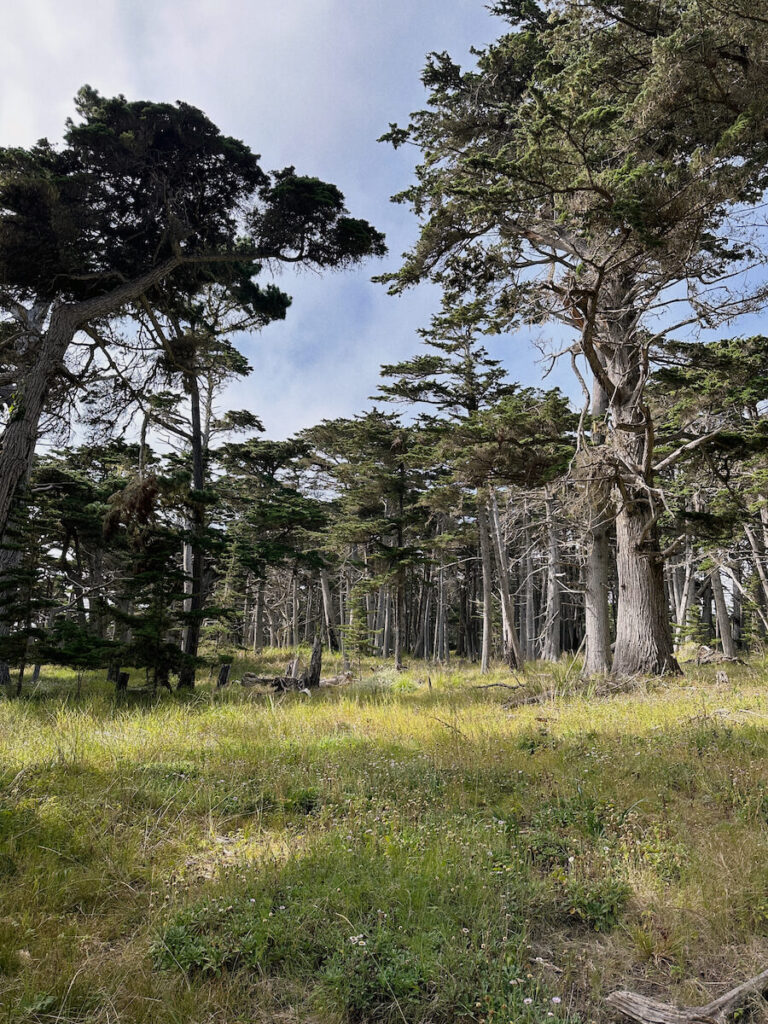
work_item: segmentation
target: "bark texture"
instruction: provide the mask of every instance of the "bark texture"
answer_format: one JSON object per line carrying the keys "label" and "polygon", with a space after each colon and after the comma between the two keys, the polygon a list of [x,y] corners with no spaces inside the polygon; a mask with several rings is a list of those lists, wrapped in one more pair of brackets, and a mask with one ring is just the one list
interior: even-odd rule
{"label": "bark texture", "polygon": [[651,511],[643,497],[639,496],[626,502],[616,519],[617,545],[617,568],[619,585],[616,646],[612,673],[622,676],[681,673],[674,655],[664,584],[663,563],[659,553],[658,537]]}

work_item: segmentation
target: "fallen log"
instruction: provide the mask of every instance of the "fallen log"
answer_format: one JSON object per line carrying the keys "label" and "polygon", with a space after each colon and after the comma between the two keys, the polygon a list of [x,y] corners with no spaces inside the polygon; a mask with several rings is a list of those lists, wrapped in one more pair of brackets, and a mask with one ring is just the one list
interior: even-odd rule
{"label": "fallen log", "polygon": [[352,672],[344,672],[332,677],[321,678],[318,685],[322,688],[339,686],[348,684],[353,678]]}
{"label": "fallen log", "polygon": [[271,687],[275,689],[289,689],[294,688],[298,684],[299,680],[294,677],[288,676],[258,676],[252,673],[246,673],[240,682],[243,687],[249,687],[260,686]]}
{"label": "fallen log", "polygon": [[695,663],[696,665],[717,664],[729,663],[734,664],[741,664],[745,663],[739,657],[728,657],[724,653],[706,645],[700,645],[697,650],[695,657],[686,659],[684,663]]}
{"label": "fallen log", "polygon": [[304,692],[308,692],[321,685],[322,651],[322,644],[320,640],[316,639],[313,646],[309,668],[297,675],[299,662],[298,657],[290,663],[285,674],[280,676],[258,676],[254,673],[245,673],[240,681],[241,685],[246,687],[261,686],[270,687],[278,691],[294,690]]}
{"label": "fallen log", "polygon": [[617,991],[608,996],[606,1000],[607,1005],[638,1024],[724,1024],[728,1017],[746,1001],[750,995],[761,994],[768,988],[768,969],[742,983],[706,1005],[680,1008],[672,1005],[654,1000],[639,994],[626,991]]}

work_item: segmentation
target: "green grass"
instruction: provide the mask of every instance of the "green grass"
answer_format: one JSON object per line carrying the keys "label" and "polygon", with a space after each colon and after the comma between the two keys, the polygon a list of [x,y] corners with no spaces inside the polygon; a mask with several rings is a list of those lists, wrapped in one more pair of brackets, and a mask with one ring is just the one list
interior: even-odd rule
{"label": "green grass", "polygon": [[[279,698],[234,687],[219,693],[204,685],[192,697],[134,696],[117,703],[102,680],[88,676],[77,699],[72,674],[48,670],[24,700],[0,703],[0,1021],[160,1022],[350,1021],[554,1024],[605,1019],[602,997],[615,986],[642,988],[687,1003],[703,1002],[768,961],[768,670],[764,664],[730,668],[731,685],[716,686],[714,668],[695,669],[687,678],[638,685],[621,693],[582,687],[571,665],[531,666],[517,691],[478,688],[488,682],[516,683],[502,668],[483,679],[475,667],[414,665],[403,674],[365,663],[360,680],[349,687]],[[289,658],[270,651],[258,663],[242,659],[232,671],[280,672]]]}

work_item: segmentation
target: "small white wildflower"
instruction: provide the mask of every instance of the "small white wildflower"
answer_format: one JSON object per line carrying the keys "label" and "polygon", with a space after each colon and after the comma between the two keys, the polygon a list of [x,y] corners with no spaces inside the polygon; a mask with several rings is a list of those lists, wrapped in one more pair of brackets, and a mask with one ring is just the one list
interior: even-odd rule
{"label": "small white wildflower", "polygon": [[533,1003],[533,999],[529,997],[528,997],[523,1000],[523,1001],[525,1005],[530,1005]]}
{"label": "small white wildflower", "polygon": [[561,1003],[561,998],[557,996],[551,998],[551,1003],[557,1005]]}

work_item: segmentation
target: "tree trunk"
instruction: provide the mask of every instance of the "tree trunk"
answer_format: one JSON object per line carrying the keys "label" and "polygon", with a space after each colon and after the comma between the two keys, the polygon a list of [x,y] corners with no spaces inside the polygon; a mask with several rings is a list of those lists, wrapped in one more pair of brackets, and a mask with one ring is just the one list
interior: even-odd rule
{"label": "tree trunk", "polygon": [[537,655],[536,648],[537,635],[534,584],[534,571],[532,553],[532,543],[530,529],[530,519],[527,501],[524,507],[524,518],[525,524],[523,536],[524,550],[523,563],[525,606],[525,631],[523,639],[526,660],[535,660]]}
{"label": "tree trunk", "polygon": [[466,594],[466,613],[465,617],[467,632],[467,653],[469,658],[472,663],[476,663],[478,650],[476,622],[474,611],[476,605],[477,583],[477,571],[473,568],[470,573]]}
{"label": "tree trunk", "polygon": [[716,614],[717,630],[721,640],[723,654],[727,659],[737,659],[737,653],[731,630],[731,622],[727,607],[719,566],[713,570],[710,577],[715,604]]}
{"label": "tree trunk", "polygon": [[[175,255],[158,266],[102,295],[77,303],[59,305],[51,315],[47,328],[42,335],[30,370],[16,391],[14,411],[3,433],[0,448],[0,542],[4,536],[14,499],[20,484],[28,473],[37,438],[40,420],[49,391],[61,369],[69,346],[78,328],[89,321],[113,313],[166,277],[185,260],[183,256]],[[26,328],[34,338],[38,337],[50,309],[50,303],[38,303],[26,314]]]}
{"label": "tree trunk", "polygon": [[299,626],[300,620],[300,605],[299,596],[298,573],[294,568],[292,581],[291,596],[291,645],[297,648],[300,643],[300,630]]}
{"label": "tree trunk", "polygon": [[334,626],[334,615],[333,604],[328,577],[327,573],[325,569],[320,569],[320,576],[323,606],[323,612],[326,635],[326,640],[329,650],[333,651],[338,650],[339,645]]}
{"label": "tree trunk", "polygon": [[685,563],[680,584],[680,592],[676,596],[675,609],[678,643],[679,644],[685,636],[685,629],[688,618],[688,613],[695,599],[695,570],[693,546],[689,537],[686,541]]}
{"label": "tree trunk", "polygon": [[384,621],[382,645],[382,656],[385,658],[389,656],[391,645],[391,603],[388,586],[384,593],[384,600],[385,604],[384,615]]}
{"label": "tree trunk", "polygon": [[610,612],[609,607],[609,583],[611,564],[609,525],[604,519],[592,527],[588,533],[585,579],[585,658],[583,670],[584,676],[607,675],[611,670]]}
{"label": "tree trunk", "polygon": [[401,574],[399,570],[396,582],[394,628],[394,647],[395,669],[399,671],[403,668],[403,651],[405,640],[405,617],[404,586]]}
{"label": "tree trunk", "polygon": [[253,644],[252,649],[254,654],[258,653],[262,650],[263,644],[264,622],[264,597],[265,583],[263,579],[259,579],[257,585],[256,603],[254,614]]}
{"label": "tree trunk", "polygon": [[448,631],[448,621],[445,578],[445,568],[441,564],[438,580],[438,614],[436,618],[436,642],[433,648],[434,658],[447,665],[450,659]]}
{"label": "tree trunk", "polygon": [[681,673],[673,652],[672,639],[664,588],[663,563],[660,555],[657,528],[645,494],[626,494],[616,520],[617,543],[618,599],[617,629],[613,673],[621,676]]}
{"label": "tree trunk", "polygon": [[714,636],[714,630],[712,610],[713,587],[712,586],[711,578],[706,578],[703,583],[700,591],[701,605],[701,612],[700,619],[702,630],[706,631],[705,643],[711,641]]}
{"label": "tree trunk", "polygon": [[655,437],[652,413],[643,402],[643,391],[647,369],[640,340],[636,335],[637,317],[623,282],[616,282],[617,291],[607,293],[603,327],[613,389],[610,395],[610,467],[615,479],[613,493],[616,510],[617,574],[617,617],[613,673],[619,675],[681,673],[673,652],[670,618],[664,584],[664,563],[659,541],[658,512],[650,495],[654,482],[653,462]]}
{"label": "tree trunk", "polygon": [[19,488],[27,478],[37,439],[40,420],[49,391],[60,369],[75,332],[75,327],[68,318],[60,315],[53,319],[36,352],[34,362],[16,393],[13,411],[2,435],[0,450],[0,541],[4,537],[12,507]]}
{"label": "tree trunk", "polygon": [[547,588],[546,597],[546,615],[543,635],[542,658],[547,661],[558,661],[561,654],[561,593],[560,574],[561,570],[560,547],[555,514],[555,497],[548,488],[545,497],[547,538],[548,542]]}
{"label": "tree trunk", "polygon": [[383,584],[378,587],[376,605],[376,609],[374,631],[374,650],[382,656],[386,658],[386,651],[384,648],[384,633],[387,597],[387,591]]}
{"label": "tree trunk", "polygon": [[490,534],[485,502],[486,498],[485,491],[479,489],[477,495],[477,525],[480,545],[482,572],[483,600],[483,620],[481,666],[481,673],[488,673],[490,666],[490,656],[492,637],[492,570]]}
{"label": "tree trunk", "polygon": [[[585,537],[586,550],[584,600],[585,604],[585,659],[583,669],[583,676],[607,675],[611,668],[609,586],[611,564],[610,555],[610,530],[613,519],[609,504],[609,497],[598,459],[596,473],[587,469],[586,500],[589,522]],[[595,377],[593,382],[591,411],[592,419],[591,443],[589,447],[590,457],[606,443],[605,421],[608,405],[608,395]]]}
{"label": "tree trunk", "polygon": [[765,567],[763,553],[760,549],[759,543],[753,527],[749,525],[745,525],[744,530],[750,544],[753,556],[752,560],[760,582],[764,598],[768,603],[768,578]]}
{"label": "tree trunk", "polygon": [[309,668],[302,676],[302,682],[306,688],[312,689],[319,686],[320,682],[322,667],[322,643],[319,637],[316,637],[313,644]]}
{"label": "tree trunk", "polygon": [[431,614],[431,587],[423,580],[421,588],[421,595],[419,603],[419,633],[414,648],[414,657],[428,659],[429,655],[429,637]]}
{"label": "tree trunk", "polygon": [[509,584],[509,571],[504,549],[505,547],[501,531],[500,520],[495,490],[489,487],[491,522],[491,530],[493,541],[493,547],[499,579],[499,588],[501,600],[503,629],[504,633],[505,657],[511,669],[522,669],[523,659],[515,625],[514,603],[511,596]]}
{"label": "tree trunk", "polygon": [[[17,590],[17,582],[15,576],[21,563],[23,553],[19,542],[16,546],[0,547],[0,606],[4,611],[6,606],[12,604]],[[12,691],[10,665],[6,662],[0,659],[0,687],[6,689],[10,697]],[[11,624],[0,617],[0,638],[10,635],[11,631]],[[6,542],[11,542],[10,530]]]}
{"label": "tree trunk", "polygon": [[251,599],[252,595],[251,590],[250,580],[247,580],[243,602],[243,610],[241,640],[241,645],[243,649],[247,649],[250,645],[252,641],[251,633],[253,626],[253,617],[251,605]]}
{"label": "tree trunk", "polygon": [[743,604],[742,593],[740,589],[740,566],[737,562],[730,570],[734,584],[732,592],[732,601],[733,605],[732,622],[733,627],[732,632],[735,647],[738,651],[742,646],[742,634]]}
{"label": "tree trunk", "polygon": [[204,604],[204,566],[203,537],[205,529],[205,516],[202,494],[205,484],[205,457],[201,422],[199,385],[195,370],[184,374],[190,396],[192,450],[192,484],[190,498],[190,544],[192,551],[191,593],[189,599],[189,615],[184,636],[183,657],[179,673],[178,685],[180,689],[193,689],[195,684],[196,667]]}

